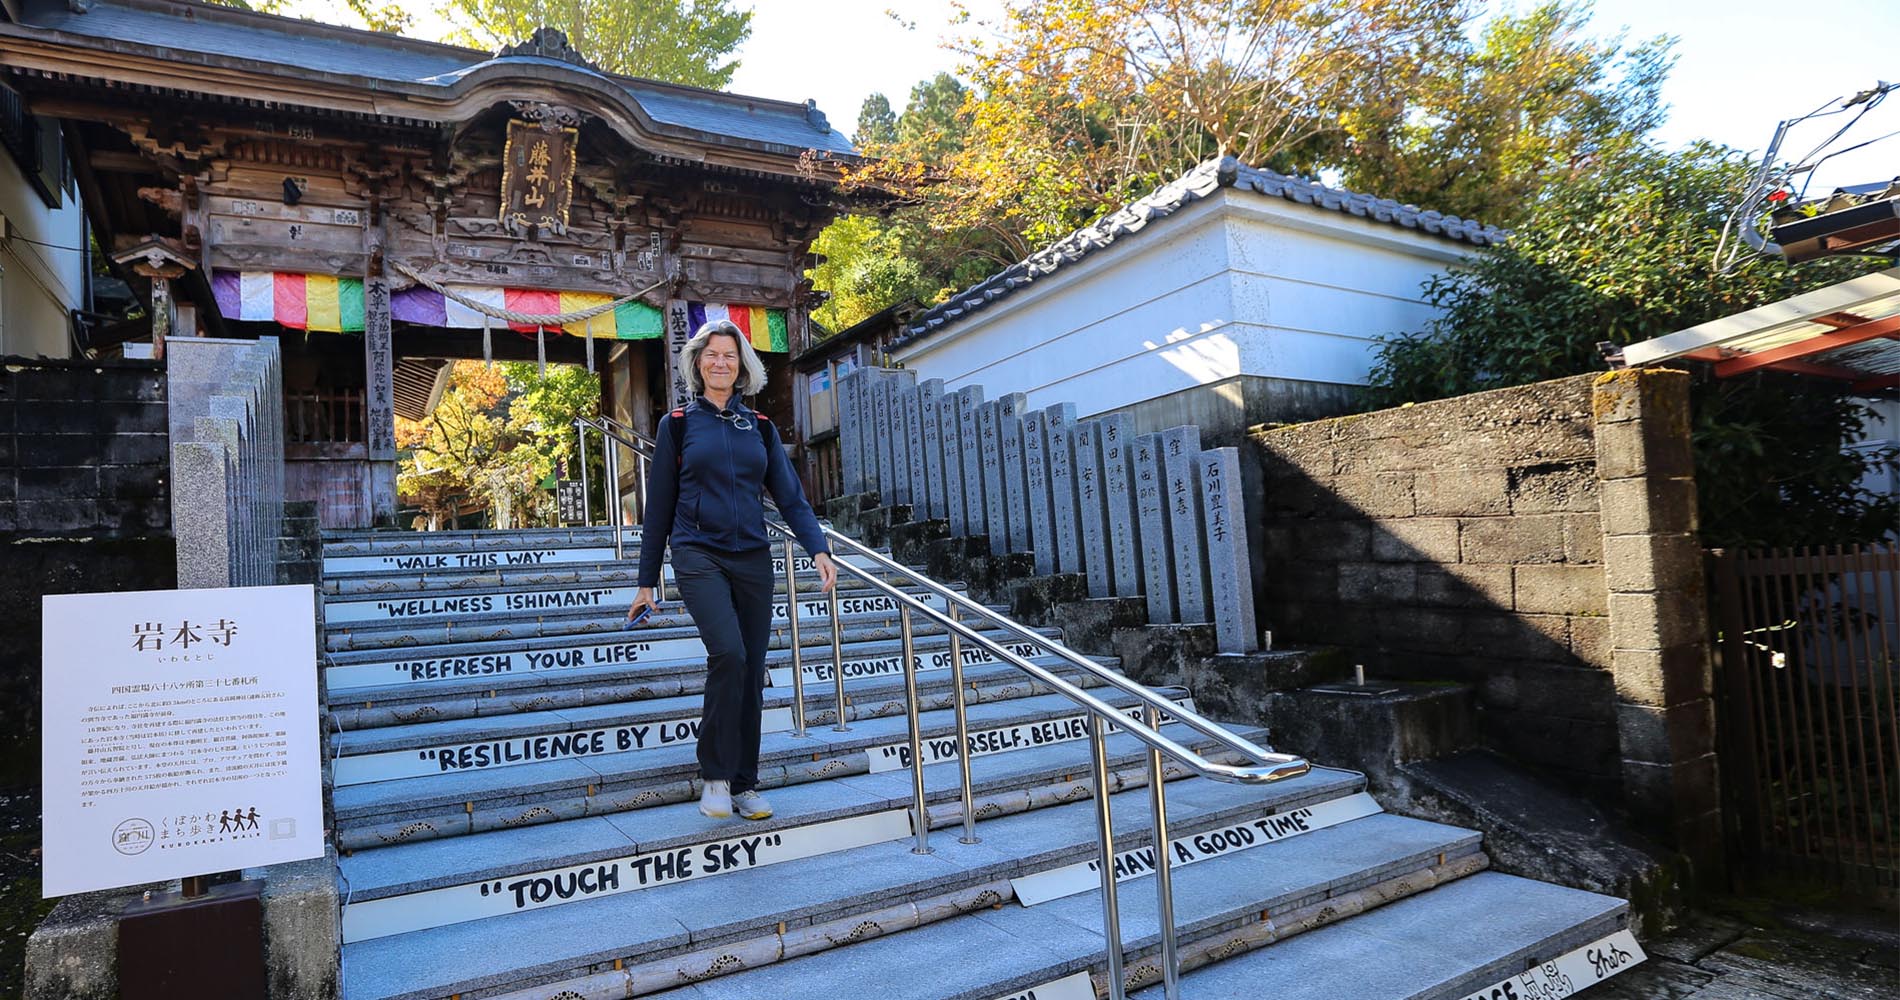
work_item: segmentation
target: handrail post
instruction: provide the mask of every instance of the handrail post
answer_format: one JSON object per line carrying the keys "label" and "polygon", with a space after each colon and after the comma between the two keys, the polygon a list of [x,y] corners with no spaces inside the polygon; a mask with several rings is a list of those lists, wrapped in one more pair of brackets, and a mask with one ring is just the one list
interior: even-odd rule
{"label": "handrail post", "polygon": [[786,592],[791,652],[792,685],[793,689],[792,722],[793,727],[791,735],[795,738],[807,737],[806,727],[797,587],[795,569],[795,552],[792,539],[788,537],[784,542],[784,553]]}
{"label": "handrail post", "polygon": [[836,715],[833,731],[848,732],[849,728],[846,721],[846,702],[842,652],[842,628],[839,611],[838,583],[835,579],[828,593],[828,608],[830,620]]}
{"label": "handrail post", "polygon": [[624,527],[621,522],[621,498],[616,443],[611,436],[603,433],[602,437],[605,459],[604,464],[609,488],[607,494],[608,505],[607,520],[612,527],[616,562],[624,559]]}
{"label": "handrail post", "polygon": [[925,803],[925,793],[919,713],[919,698],[917,690],[912,618],[909,607],[900,603],[900,624],[908,719],[910,764],[912,769],[916,844],[912,849],[913,854],[930,854],[932,850],[928,843],[929,819]]}
{"label": "handrail post", "polygon": [[583,500],[583,526],[591,526],[591,502],[589,477],[587,469],[586,446],[586,425],[577,421],[575,425],[577,440],[576,456],[579,466]]}
{"label": "handrail post", "polygon": [[1091,714],[1089,720],[1099,846],[1099,864],[1105,932],[1109,1000],[1126,1000],[1126,992],[1115,866],[1115,855],[1104,730],[1108,725],[1103,717]]}
{"label": "handrail post", "polygon": [[954,710],[957,733],[964,832],[959,843],[970,845],[980,843],[975,831],[970,750],[966,709],[966,698],[961,657],[961,627],[957,606],[953,603],[948,606],[950,620],[949,635],[949,649],[953,686]]}
{"label": "handrail post", "polygon": [[[1162,756],[1158,749],[1150,747],[1147,754],[1153,830],[1153,842],[1161,942],[1161,960],[1163,972],[1165,1000],[1180,1000],[1178,947],[1174,913],[1171,867],[1171,843],[1169,837],[1165,798],[1165,787]],[[1144,707],[1144,720],[1150,729],[1160,731],[1161,713],[1151,704]]]}

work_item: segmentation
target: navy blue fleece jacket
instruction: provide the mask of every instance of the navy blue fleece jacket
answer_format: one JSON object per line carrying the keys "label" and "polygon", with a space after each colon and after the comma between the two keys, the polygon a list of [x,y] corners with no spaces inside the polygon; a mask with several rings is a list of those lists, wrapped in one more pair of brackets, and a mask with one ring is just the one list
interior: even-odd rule
{"label": "navy blue fleece jacket", "polygon": [[[762,549],[773,542],[765,530],[762,490],[769,490],[782,517],[810,556],[830,551],[774,426],[734,397],[724,412],[699,396],[677,417],[670,413],[662,418],[657,431],[655,455],[649,470],[637,586],[654,588],[660,580],[663,550],[670,538],[673,545],[692,544],[732,553]],[[735,417],[761,425],[742,429],[734,424]],[[683,435],[675,432],[673,421],[684,419]],[[684,460],[676,450],[676,439],[683,438]]]}

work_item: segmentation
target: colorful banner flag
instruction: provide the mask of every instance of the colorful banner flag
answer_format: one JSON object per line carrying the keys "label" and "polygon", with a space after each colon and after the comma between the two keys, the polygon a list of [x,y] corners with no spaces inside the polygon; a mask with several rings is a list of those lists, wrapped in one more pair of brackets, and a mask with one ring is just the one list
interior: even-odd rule
{"label": "colorful banner flag", "polygon": [[[219,270],[212,272],[216,304],[227,319],[276,323],[285,327],[322,332],[361,332],[365,323],[362,279],[315,274]],[[459,297],[488,308],[537,315],[559,316],[603,305],[615,299],[606,293],[455,285],[447,286]],[[397,292],[390,298],[393,321],[451,329],[483,329],[485,313],[420,284]],[[590,328],[595,338],[624,340],[657,339],[665,335],[662,310],[639,301],[628,301],[592,318],[547,328],[550,334],[586,335]],[[759,351],[786,352],[788,343],[785,310],[737,305],[690,303],[694,329],[711,318],[732,320]],[[535,325],[491,319],[491,325],[533,334]]]}

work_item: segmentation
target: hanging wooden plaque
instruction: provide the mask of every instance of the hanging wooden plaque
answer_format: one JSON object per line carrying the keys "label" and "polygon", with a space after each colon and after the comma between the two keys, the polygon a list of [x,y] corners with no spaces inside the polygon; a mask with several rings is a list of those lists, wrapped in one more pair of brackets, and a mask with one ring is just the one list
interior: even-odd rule
{"label": "hanging wooden plaque", "polygon": [[547,127],[541,124],[515,119],[508,122],[501,187],[501,223],[518,233],[536,227],[558,233],[566,232],[573,193],[577,129],[570,127]]}

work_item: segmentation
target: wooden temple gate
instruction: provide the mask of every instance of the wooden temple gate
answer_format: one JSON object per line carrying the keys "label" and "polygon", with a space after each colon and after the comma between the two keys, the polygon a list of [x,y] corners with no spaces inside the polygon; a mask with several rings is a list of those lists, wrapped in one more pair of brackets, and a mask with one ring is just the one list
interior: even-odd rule
{"label": "wooden temple gate", "polygon": [[806,343],[810,240],[839,211],[838,172],[852,148],[813,107],[612,76],[587,63],[552,29],[493,54],[222,8],[151,0],[103,0],[90,6],[54,4],[0,28],[0,64],[35,112],[63,119],[95,232],[128,278],[149,295],[154,343],[181,336],[283,337],[289,498],[318,500],[326,528],[388,523],[396,511],[394,415],[421,417],[440,390],[444,359],[487,357],[585,365],[602,373],[603,410],[643,432],[685,391],[676,353],[698,321],[727,315],[748,331],[774,376],[756,406],[794,428],[787,359]]}

